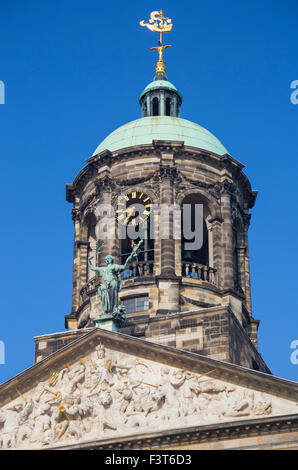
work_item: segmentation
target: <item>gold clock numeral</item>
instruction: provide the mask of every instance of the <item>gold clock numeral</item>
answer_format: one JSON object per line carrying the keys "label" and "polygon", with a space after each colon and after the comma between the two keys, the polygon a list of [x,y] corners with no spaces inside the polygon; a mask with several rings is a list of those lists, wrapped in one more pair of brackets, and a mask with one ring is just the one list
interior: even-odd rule
{"label": "gold clock numeral", "polygon": [[[144,222],[145,218],[150,215],[150,208],[152,204],[152,200],[150,196],[143,192],[139,191],[133,191],[129,193],[121,196],[122,201],[118,203],[118,209],[115,211],[117,220],[123,224],[128,225],[130,222],[132,226],[136,226],[140,223]],[[137,218],[133,218],[135,209],[135,205],[133,203],[137,198],[142,204],[144,209],[143,212],[136,211],[140,214],[142,213],[143,217],[138,216]]]}

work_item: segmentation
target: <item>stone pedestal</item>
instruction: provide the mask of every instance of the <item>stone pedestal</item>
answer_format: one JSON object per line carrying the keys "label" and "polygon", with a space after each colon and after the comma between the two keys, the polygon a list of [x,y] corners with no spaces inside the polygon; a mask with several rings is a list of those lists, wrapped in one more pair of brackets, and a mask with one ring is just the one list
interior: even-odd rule
{"label": "stone pedestal", "polygon": [[116,331],[116,333],[119,329],[117,325],[117,323],[113,318],[112,316],[100,316],[102,317],[97,317],[97,318],[93,320],[94,324],[97,328],[100,328],[111,331]]}

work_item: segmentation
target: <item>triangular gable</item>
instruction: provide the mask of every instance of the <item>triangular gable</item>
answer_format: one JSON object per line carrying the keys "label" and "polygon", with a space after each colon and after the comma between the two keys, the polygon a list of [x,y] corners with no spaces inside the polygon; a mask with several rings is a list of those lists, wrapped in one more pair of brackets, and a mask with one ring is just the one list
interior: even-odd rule
{"label": "triangular gable", "polygon": [[159,431],[237,421],[297,414],[297,384],[265,374],[184,351],[152,343],[121,334],[99,329],[95,329],[0,386],[0,440],[2,448],[45,448],[124,436],[136,435],[141,432]]}

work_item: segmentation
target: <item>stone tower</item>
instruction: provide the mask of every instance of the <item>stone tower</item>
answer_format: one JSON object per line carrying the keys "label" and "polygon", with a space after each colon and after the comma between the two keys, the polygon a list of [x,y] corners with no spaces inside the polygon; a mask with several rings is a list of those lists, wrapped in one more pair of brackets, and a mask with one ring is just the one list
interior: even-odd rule
{"label": "stone tower", "polygon": [[[165,75],[158,74],[139,96],[142,117],[117,129],[102,141],[72,184],[66,186],[66,199],[73,204],[74,238],[74,251],[72,312],[64,318],[69,331],[91,327],[99,309],[97,291],[99,280],[88,267],[87,258],[95,255],[96,225],[99,220],[98,205],[112,205],[117,226],[120,222],[118,203],[120,197],[126,203],[125,210],[135,202],[147,203],[148,211],[154,206],[166,205],[180,207],[187,203],[191,212],[196,204],[203,208],[202,247],[194,250],[185,249],[186,243],[183,233],[177,238],[174,213],[169,214],[169,238],[164,240],[159,234],[153,239],[148,236],[137,263],[132,264],[124,275],[120,299],[127,309],[128,324],[120,331],[142,338],[264,371],[268,370],[257,350],[257,334],[258,322],[252,316],[248,240],[248,230],[251,216],[249,211],[255,203],[256,195],[243,171],[244,166],[232,157],[218,139],[203,127],[179,117],[183,97]],[[119,240],[115,229],[115,235],[109,238],[97,260],[98,265],[103,264],[105,255],[111,253],[120,264],[132,249],[128,240]],[[154,219],[159,227],[163,225],[161,210],[155,212]]]}

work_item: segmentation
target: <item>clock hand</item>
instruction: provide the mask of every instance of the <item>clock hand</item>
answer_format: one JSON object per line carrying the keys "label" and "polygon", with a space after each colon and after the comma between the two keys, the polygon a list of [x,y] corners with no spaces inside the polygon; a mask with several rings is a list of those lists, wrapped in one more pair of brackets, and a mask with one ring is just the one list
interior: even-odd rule
{"label": "clock hand", "polygon": [[125,209],[119,209],[115,211],[118,213],[122,213],[126,212],[131,213],[135,208],[135,206],[131,206],[133,207],[129,207]]}

